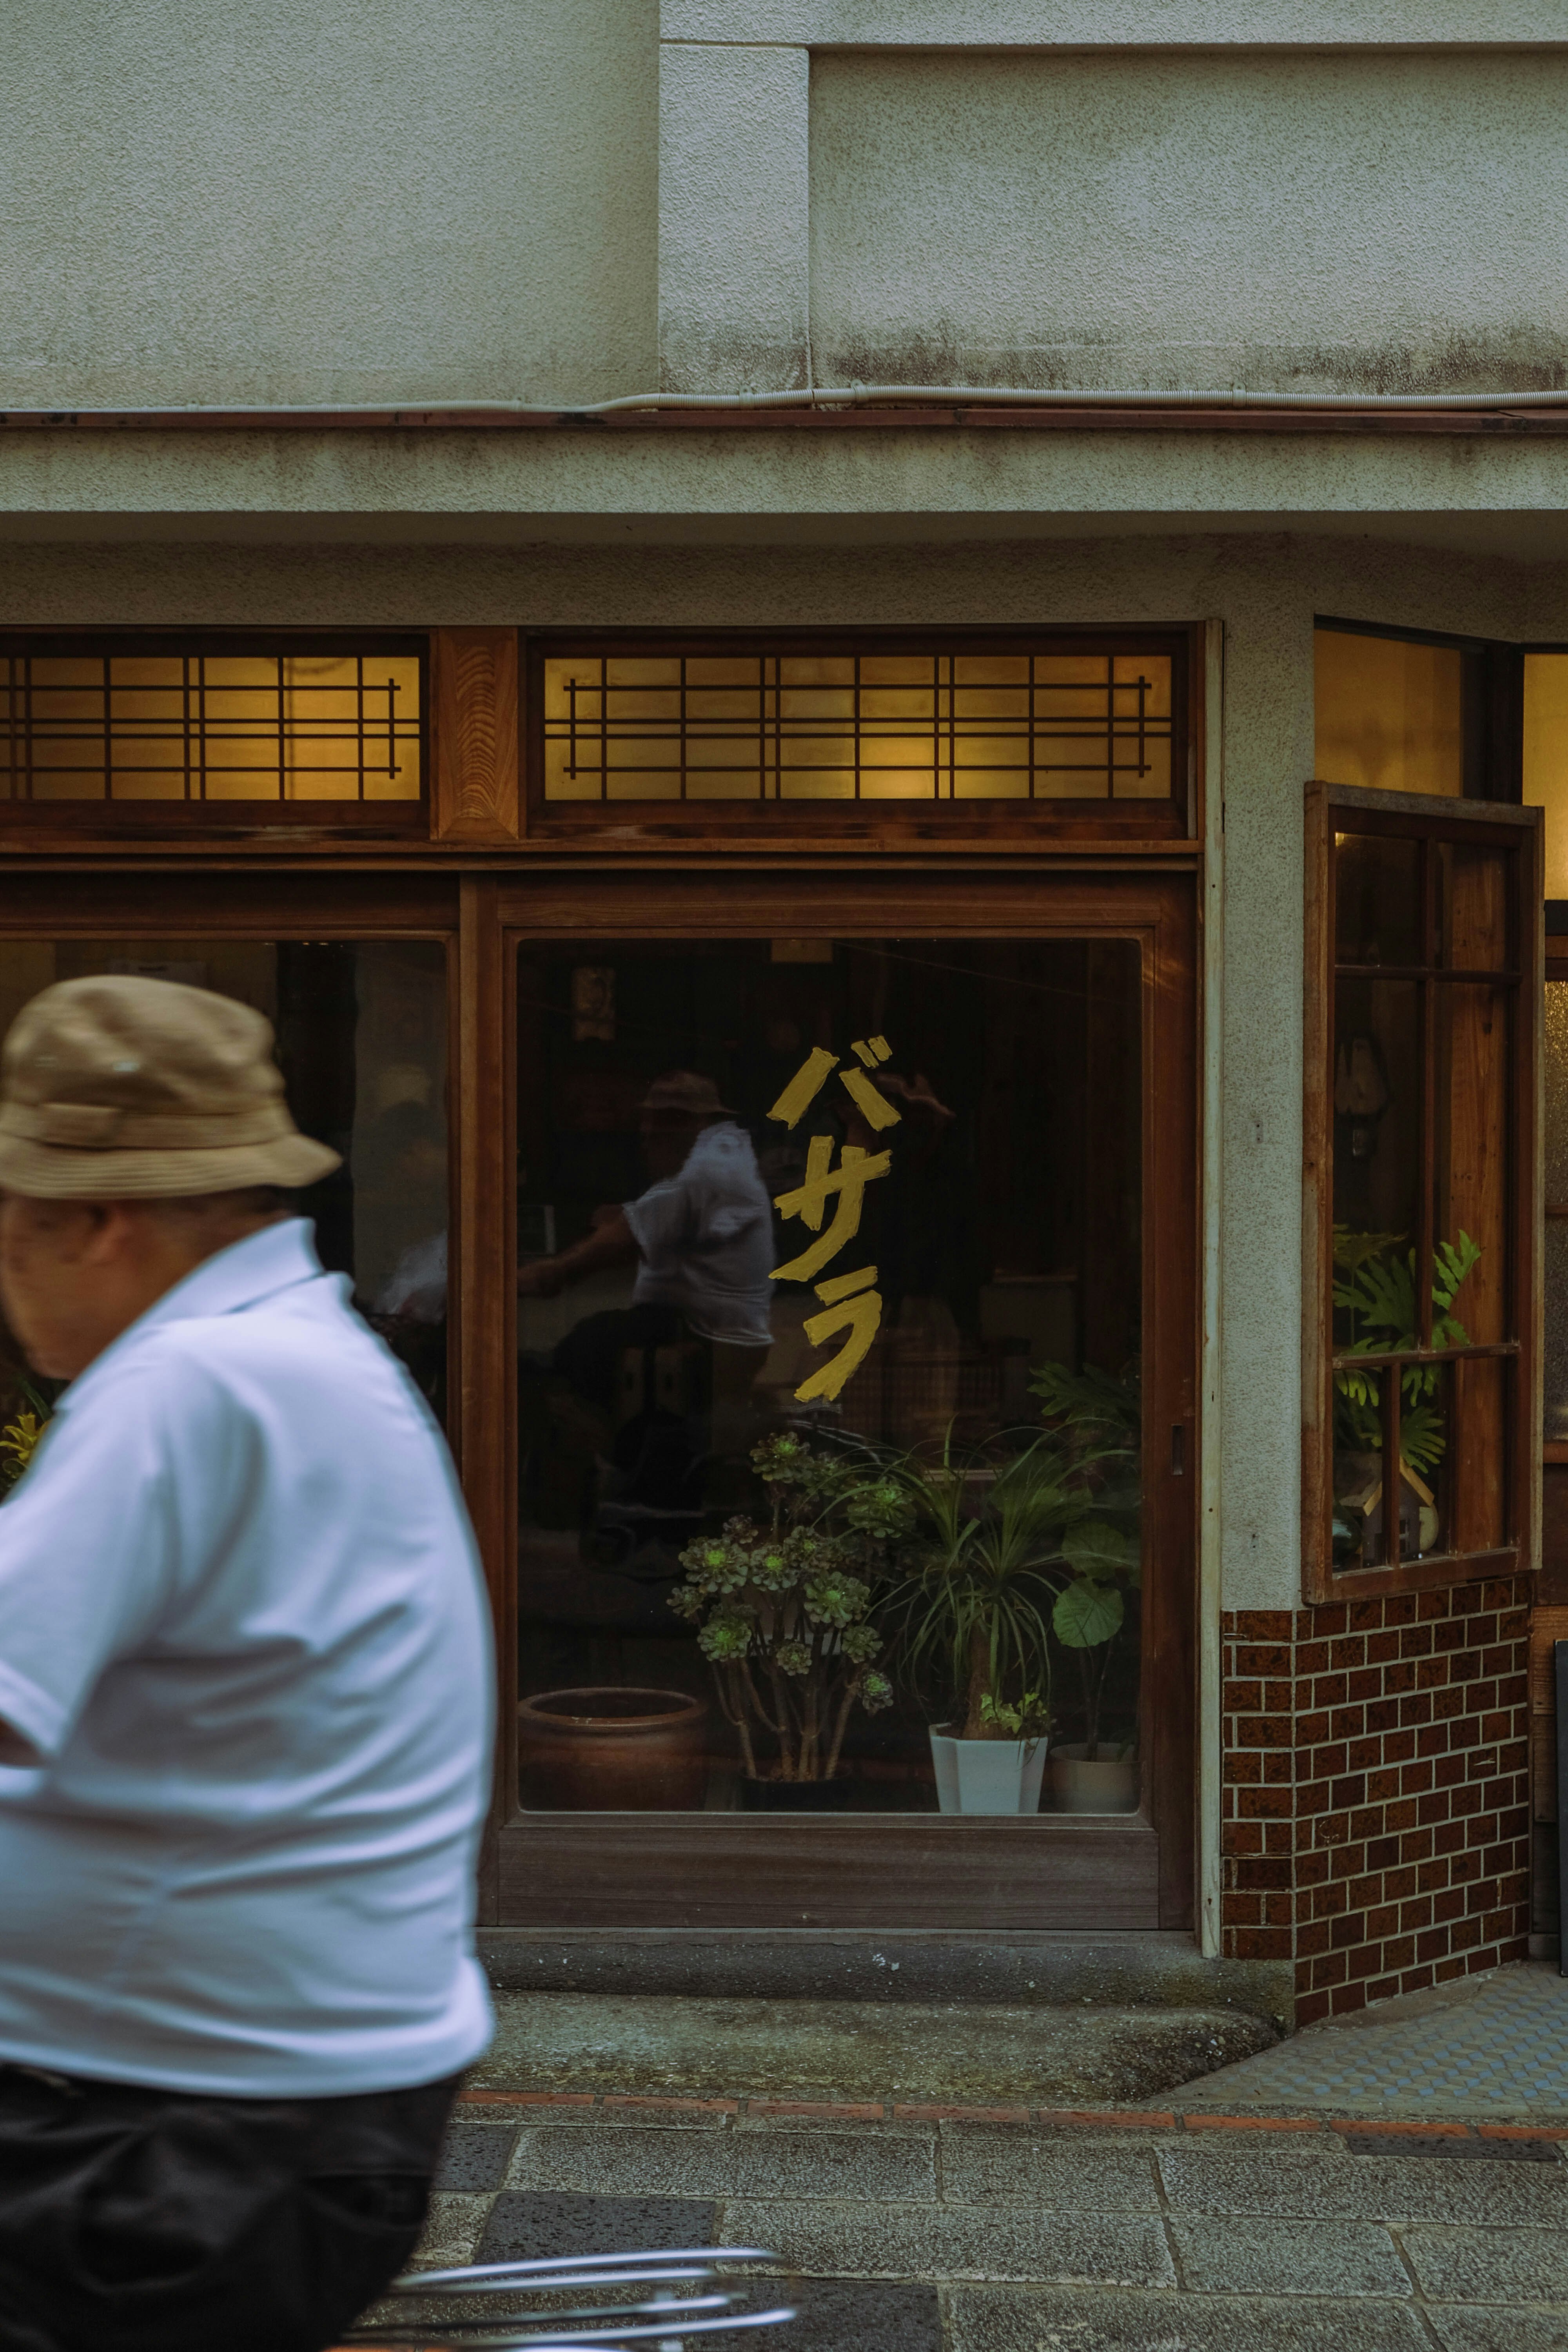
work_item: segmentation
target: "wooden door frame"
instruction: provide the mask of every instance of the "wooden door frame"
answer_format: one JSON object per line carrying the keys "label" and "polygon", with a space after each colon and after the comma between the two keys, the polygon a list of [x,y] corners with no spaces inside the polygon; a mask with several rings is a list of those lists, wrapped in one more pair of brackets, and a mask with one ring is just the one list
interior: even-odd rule
{"label": "wooden door frame", "polygon": [[[1198,1506],[1200,1038],[1196,875],[1152,868],[1111,873],[1017,856],[938,874],[890,860],[861,869],[836,861],[541,873],[465,886],[465,908],[489,935],[463,968],[499,978],[507,997],[500,1026],[480,1023],[468,1064],[487,1108],[473,1114],[476,1142],[488,1124],[494,1160],[514,1166],[515,952],[518,943],[589,938],[921,937],[1138,940],[1142,958],[1145,1557],[1163,1564],[1143,1594],[1144,1780],[1149,1811],[1120,1821],[1044,1814],[1026,1822],[942,1817],[549,1814],[520,1811],[516,1782],[515,1558],[501,1573],[500,1762],[485,1916],[491,1924],[570,1927],[1192,1928],[1194,1924]],[[516,1467],[514,1220],[494,1184],[478,1189],[460,1253],[474,1261],[458,1277],[464,1329],[486,1328],[463,1409],[465,1477],[492,1556],[514,1539]],[[1048,1885],[1030,1865],[1049,1856]]]}

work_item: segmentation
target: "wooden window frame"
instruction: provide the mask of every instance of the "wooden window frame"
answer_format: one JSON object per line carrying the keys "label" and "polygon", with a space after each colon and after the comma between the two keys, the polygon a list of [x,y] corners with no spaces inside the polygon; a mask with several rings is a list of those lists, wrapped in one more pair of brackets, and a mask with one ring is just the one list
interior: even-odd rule
{"label": "wooden window frame", "polygon": [[[1139,628],[861,629],[706,632],[649,629],[530,632],[521,638],[523,828],[531,840],[625,852],[630,844],[795,849],[806,838],[858,849],[885,840],[913,847],[981,846],[998,840],[1062,841],[1118,849],[1192,851],[1204,836],[1201,793],[1205,633],[1202,624]],[[755,800],[549,802],[544,799],[543,662],[566,654],[717,656],[752,653],[843,654],[858,648],[881,654],[945,650],[1016,653],[1058,649],[1064,651],[1166,655],[1172,659],[1172,796],[1167,800]]]}
{"label": "wooden window frame", "polygon": [[[1536,1568],[1540,1553],[1541,1446],[1539,1382],[1541,1340],[1539,1124],[1542,972],[1542,811],[1486,802],[1380,792],[1313,781],[1306,791],[1306,954],[1304,998],[1302,1543],[1304,1599],[1310,1603],[1431,1589]],[[1514,1341],[1489,1350],[1513,1364],[1511,1398],[1505,1393],[1505,1544],[1491,1549],[1442,1554],[1391,1567],[1334,1571],[1331,1542],[1333,1340],[1330,1291],[1333,1217],[1334,830],[1337,812],[1354,814],[1354,831],[1435,844],[1448,839],[1502,849],[1515,857],[1510,908],[1518,963],[1509,977],[1516,992],[1508,1116],[1515,1162],[1506,1193],[1510,1260],[1507,1295]]]}
{"label": "wooden window frame", "polygon": [[[1162,1566],[1145,1586],[1143,1695],[1145,1811],[1117,1820],[1044,1814],[1027,1820],[932,1815],[755,1816],[523,1812],[517,1800],[515,1570],[500,1618],[502,1735],[494,1924],[590,1927],[953,1927],[1188,1930],[1194,1922],[1197,1622],[1199,1010],[1196,877],[1191,872],[1092,873],[1015,858],[978,871],[736,869],[542,873],[464,886],[488,894],[489,960],[507,935],[504,1033],[477,1042],[473,1067],[495,1116],[500,1071],[515,1071],[514,948],[584,938],[798,937],[1135,938],[1142,953],[1144,1304],[1146,1556]],[[507,1543],[516,1548],[515,1214],[495,1193],[481,1206],[478,1263],[508,1268],[490,1294],[495,1358],[464,1403],[464,1433],[482,1437],[498,1519],[510,1516]],[[512,1167],[516,1105],[507,1082],[501,1166]]]}

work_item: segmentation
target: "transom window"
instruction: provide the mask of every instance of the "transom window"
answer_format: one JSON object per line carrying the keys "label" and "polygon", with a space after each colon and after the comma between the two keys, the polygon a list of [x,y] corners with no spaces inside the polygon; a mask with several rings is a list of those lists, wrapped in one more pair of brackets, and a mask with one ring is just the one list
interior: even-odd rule
{"label": "transom window", "polygon": [[116,640],[15,640],[0,649],[0,800],[15,803],[418,802],[423,789],[424,693],[421,654],[407,643],[387,649],[122,638]]}
{"label": "transom window", "polygon": [[543,798],[546,803],[668,802],[1168,802],[1173,789],[1177,665],[1170,650],[968,645],[949,643],[889,650],[849,643],[831,650],[667,650],[648,645],[543,653],[539,683],[542,712]]}

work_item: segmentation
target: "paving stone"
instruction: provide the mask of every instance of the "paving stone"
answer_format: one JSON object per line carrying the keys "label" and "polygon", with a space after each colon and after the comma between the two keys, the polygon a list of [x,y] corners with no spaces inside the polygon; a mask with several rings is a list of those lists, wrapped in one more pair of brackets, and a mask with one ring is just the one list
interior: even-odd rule
{"label": "paving stone", "polygon": [[1341,2152],[1308,2155],[1299,2141],[1283,2147],[1212,2143],[1204,2138],[1184,2146],[1163,2145],[1157,2156],[1169,2202],[1177,2211],[1391,2221],[1429,2220],[1542,2229],[1568,2228],[1568,2170],[1534,2166],[1458,2164],[1434,2158],[1350,2158]]}
{"label": "paving stone", "polygon": [[1568,2232],[1526,2228],[1489,2230],[1419,2227],[1402,2232],[1405,2250],[1424,2294],[1448,2302],[1515,2303],[1568,2302]]}
{"label": "paving stone", "polygon": [[949,2352],[1430,2352],[1430,2341],[1410,2305],[1368,2300],[1200,2296],[1049,2287],[1028,2290],[960,2286],[949,2293]]}
{"label": "paving stone", "polygon": [[1468,2135],[1443,2135],[1415,2131],[1396,2134],[1381,2129],[1368,2132],[1341,2131],[1336,2135],[1350,2154],[1360,2156],[1431,2157],[1471,2160],[1543,2162],[1553,2166],[1560,2162],[1557,2143],[1549,2139],[1471,2137]]}
{"label": "paving stone", "polygon": [[866,2136],[851,2131],[781,2135],[707,2133],[606,2126],[590,2137],[560,2137],[549,2133],[521,2134],[507,2176],[509,2187],[576,2189],[597,2194],[643,2193],[711,2196],[882,2198],[936,2197],[933,2140]]}
{"label": "paving stone", "polygon": [[1086,2146],[1076,2146],[1061,2135],[1047,2137],[1006,2126],[944,2125],[941,2160],[943,2198],[956,2202],[1005,2200],[1095,2211],[1158,2211],[1159,2200],[1150,2149],[1099,2137]]}
{"label": "paving stone", "polygon": [[627,2251],[694,2248],[714,2243],[714,2203],[658,2196],[605,2197],[505,2189],[492,2202],[474,2259],[483,2263]]}
{"label": "paving stone", "polygon": [[502,2183],[513,2147],[515,2126],[458,2120],[448,2127],[436,2178],[436,2188],[440,2190],[472,2191],[499,2189]]}
{"label": "paving stone", "polygon": [[724,2242],[769,2247],[790,2267],[806,2273],[898,2279],[1065,2280],[1145,2285],[1174,2285],[1175,2274],[1163,2231],[1152,2218],[1087,2215],[1074,2210],[1049,2212],[989,2206],[972,2210],[826,2201],[762,2202],[737,2200],[724,2206],[721,2226]]}
{"label": "paving stone", "polygon": [[431,2195],[424,2230],[411,2267],[455,2267],[473,2261],[492,2200],[489,2195],[446,2192],[438,2189]]}
{"label": "paving stone", "polygon": [[735,2163],[735,2192],[753,2198],[934,2199],[937,2192],[934,2145],[931,2141],[873,2137],[847,2131],[775,2139],[737,2135],[730,2144]]}
{"label": "paving stone", "polygon": [[1533,2309],[1427,2305],[1425,2314],[1445,2352],[1562,2352],[1568,2340],[1568,2303]]}
{"label": "paving stone", "polygon": [[942,2325],[937,2289],[932,2285],[791,2277],[779,2287],[779,2301],[794,2305],[797,2317],[780,2342],[790,2352],[942,2352]]}
{"label": "paving stone", "polygon": [[1185,2284],[1197,2291],[1288,2295],[1407,2296],[1411,2292],[1408,2275],[1388,2231],[1369,2222],[1320,2221],[1305,2231],[1296,2221],[1206,2217],[1172,2220],[1172,2239]]}

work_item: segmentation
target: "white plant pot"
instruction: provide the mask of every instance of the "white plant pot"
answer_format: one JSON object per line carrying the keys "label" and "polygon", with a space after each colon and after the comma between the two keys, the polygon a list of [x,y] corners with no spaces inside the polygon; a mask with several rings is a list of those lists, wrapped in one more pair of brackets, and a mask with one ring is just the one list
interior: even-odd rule
{"label": "white plant pot", "polygon": [[932,1727],[930,1737],[941,1811],[971,1815],[1028,1814],[1037,1812],[1047,1751],[1047,1739],[1022,1740],[966,1739],[953,1735],[947,1727]]}
{"label": "white plant pot", "polygon": [[1139,1776],[1137,1754],[1086,1760],[1084,1743],[1060,1745],[1050,1751],[1053,1795],[1057,1811],[1074,1813],[1119,1813],[1136,1810],[1139,1800]]}

